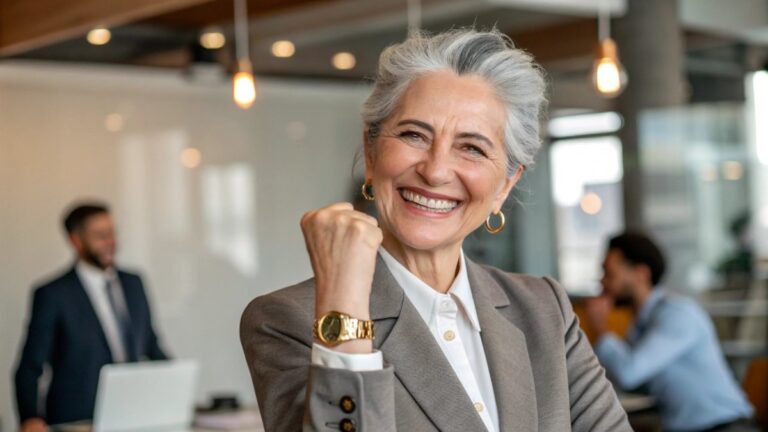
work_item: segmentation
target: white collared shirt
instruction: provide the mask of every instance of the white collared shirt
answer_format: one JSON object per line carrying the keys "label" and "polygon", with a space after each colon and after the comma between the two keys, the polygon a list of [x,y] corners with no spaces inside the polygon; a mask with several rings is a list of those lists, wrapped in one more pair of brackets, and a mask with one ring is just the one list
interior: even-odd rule
{"label": "white collared shirt", "polygon": [[[467,274],[464,255],[462,250],[459,271],[451,287],[446,294],[439,293],[419,279],[393,257],[382,247],[379,252],[388,268],[424,321],[452,367],[467,394],[488,430],[499,431],[497,407],[489,370],[480,334],[481,330]],[[383,361],[381,352],[376,351],[370,354],[347,354],[328,349],[318,344],[313,344],[312,363],[322,366],[355,370],[374,370],[383,368]]]}
{"label": "white collared shirt", "polygon": [[108,279],[112,285],[112,289],[115,296],[116,307],[127,314],[127,308],[119,280],[113,268],[104,271],[79,259],[75,267],[76,273],[83,285],[100,323],[112,355],[113,363],[124,363],[127,357],[126,352],[115,313],[110,303],[106,289]]}

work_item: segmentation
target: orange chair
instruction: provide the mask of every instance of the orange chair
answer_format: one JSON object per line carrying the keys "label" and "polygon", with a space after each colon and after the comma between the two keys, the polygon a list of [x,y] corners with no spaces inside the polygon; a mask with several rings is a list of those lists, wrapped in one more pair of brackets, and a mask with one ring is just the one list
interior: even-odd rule
{"label": "orange chair", "polygon": [[[607,329],[624,338],[634,319],[634,314],[631,308],[627,307],[620,307],[611,311],[607,319]],[[596,336],[594,330],[591,329],[586,318],[586,312],[583,298],[573,300],[573,309],[580,321],[580,326],[592,344],[596,344]]]}
{"label": "orange chair", "polygon": [[764,431],[768,431],[768,357],[760,357],[753,360],[748,367],[743,382],[743,387],[747,396],[755,409],[755,415],[759,423]]}

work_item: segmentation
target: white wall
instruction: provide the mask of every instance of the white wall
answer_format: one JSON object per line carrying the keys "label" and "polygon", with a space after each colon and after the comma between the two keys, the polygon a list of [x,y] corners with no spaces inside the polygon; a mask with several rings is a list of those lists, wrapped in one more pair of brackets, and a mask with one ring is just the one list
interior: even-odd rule
{"label": "white wall", "polygon": [[[233,391],[250,404],[255,399],[238,340],[239,315],[250,298],[311,276],[298,223],[305,210],[348,198],[352,190],[350,171],[354,152],[360,142],[359,108],[368,90],[364,85],[265,80],[260,81],[258,102],[249,112],[236,109],[230,100],[228,84],[204,85],[191,83],[175,72],[127,68],[111,68],[4,62],[0,67],[0,411],[5,431],[15,428],[12,376],[27,315],[32,284],[69,266],[71,257],[60,228],[61,211],[74,200],[88,196],[110,202],[119,226],[120,263],[144,274],[158,327],[169,351],[176,357],[199,359],[202,369],[198,400],[203,401],[211,392]],[[181,151],[190,146],[202,152],[202,165],[193,169],[183,167],[180,160]],[[106,118],[112,113],[110,127],[119,131],[107,131]]]}

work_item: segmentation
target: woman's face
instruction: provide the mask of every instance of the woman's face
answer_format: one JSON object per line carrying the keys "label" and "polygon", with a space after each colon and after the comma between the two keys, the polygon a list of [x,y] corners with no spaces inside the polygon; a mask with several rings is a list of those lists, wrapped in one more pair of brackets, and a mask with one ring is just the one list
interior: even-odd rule
{"label": "woman's face", "polygon": [[483,78],[475,76],[459,76],[447,70],[427,74],[412,82],[394,112],[382,125],[380,135],[375,142],[366,142],[366,178],[372,181],[380,224],[386,235],[391,234],[402,244],[418,250],[432,250],[461,244],[465,237],[483,223],[490,213],[498,211],[522,172],[522,167],[511,177],[507,176],[507,157],[503,140],[506,115],[504,106]]}

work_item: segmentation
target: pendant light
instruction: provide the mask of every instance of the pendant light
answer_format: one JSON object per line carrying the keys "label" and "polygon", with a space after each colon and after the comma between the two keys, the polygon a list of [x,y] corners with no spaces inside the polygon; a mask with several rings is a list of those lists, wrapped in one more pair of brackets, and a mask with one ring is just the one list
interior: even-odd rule
{"label": "pendant light", "polygon": [[610,36],[610,12],[607,6],[606,0],[601,0],[598,15],[598,34],[599,40],[596,51],[596,57],[591,71],[592,82],[597,92],[602,96],[606,98],[612,98],[621,94],[626,87],[628,79],[626,71],[620,61],[618,53],[618,48],[615,42]]}
{"label": "pendant light", "polygon": [[253,104],[257,95],[253,73],[252,64],[250,60],[247,5],[245,0],[234,0],[235,47],[238,61],[237,66],[237,72],[234,76],[233,81],[233,97],[237,106],[242,109],[249,109]]}

